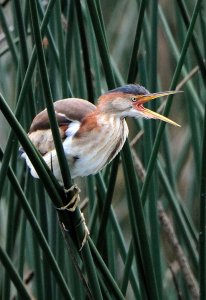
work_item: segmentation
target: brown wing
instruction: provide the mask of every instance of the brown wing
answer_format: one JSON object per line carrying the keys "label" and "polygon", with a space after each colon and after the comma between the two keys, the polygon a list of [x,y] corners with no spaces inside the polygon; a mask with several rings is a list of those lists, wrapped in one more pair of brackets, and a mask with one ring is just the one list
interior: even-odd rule
{"label": "brown wing", "polygon": [[[61,126],[61,125],[65,125],[71,123],[71,121],[77,121],[81,122],[84,117],[89,113],[95,110],[96,106],[89,102],[85,100],[76,98],[67,98],[69,99],[65,99],[54,102],[54,108],[58,124]],[[49,129],[50,127],[47,109],[46,109],[41,112],[34,118],[29,131],[29,134],[37,130],[45,129]]]}
{"label": "brown wing", "polygon": [[[70,99],[60,100],[55,102],[54,105],[55,112],[59,128],[60,135],[63,141],[65,138],[65,132],[69,127],[69,126],[73,121],[77,121],[81,122],[85,116],[96,109],[96,106],[85,100],[76,98],[68,98]],[[43,155],[50,151],[54,149],[54,144],[48,116],[47,110],[45,109],[36,116],[33,121],[30,128],[29,133],[29,137],[35,146],[40,152]]]}

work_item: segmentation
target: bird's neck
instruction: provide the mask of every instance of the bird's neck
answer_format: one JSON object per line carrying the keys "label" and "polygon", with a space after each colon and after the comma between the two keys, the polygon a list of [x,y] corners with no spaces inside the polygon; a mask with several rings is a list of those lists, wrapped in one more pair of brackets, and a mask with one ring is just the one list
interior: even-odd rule
{"label": "bird's neck", "polygon": [[113,122],[121,120],[120,119],[119,117],[115,115],[110,113],[106,113],[98,109],[98,106],[97,109],[93,112],[89,113],[82,121],[81,125],[78,132],[78,135],[80,135],[88,133],[92,131],[100,131],[102,127],[107,126],[111,121],[112,120]]}

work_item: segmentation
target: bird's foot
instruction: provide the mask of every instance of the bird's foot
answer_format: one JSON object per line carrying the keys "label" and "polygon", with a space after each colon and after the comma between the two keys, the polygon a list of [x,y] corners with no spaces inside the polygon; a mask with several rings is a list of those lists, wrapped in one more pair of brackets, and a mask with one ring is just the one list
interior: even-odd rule
{"label": "bird's foot", "polygon": [[[55,208],[58,210],[62,210],[60,211],[66,210],[72,212],[74,212],[80,200],[80,198],[79,194],[81,190],[79,188],[75,183],[71,188],[67,189],[64,189],[65,193],[74,192],[74,196],[72,198],[69,202],[69,203],[64,206]],[[88,237],[90,233],[86,224],[84,216],[82,212],[81,213],[81,217],[79,223],[75,226],[76,228],[83,224],[84,230],[84,236],[79,251],[81,251],[86,242]],[[62,222],[62,226],[65,231],[69,231],[65,226]]]}
{"label": "bird's foot", "polygon": [[79,250],[80,252],[84,246],[86,242],[88,237],[90,234],[89,230],[86,224],[84,215],[81,211],[81,219],[79,223],[79,224],[76,225],[76,228],[80,226],[82,224],[83,224],[84,230],[84,236],[82,241],[81,246]]}
{"label": "bird's foot", "polygon": [[[80,222],[74,227],[77,228],[82,224],[83,224],[84,230],[84,236],[82,241],[81,246],[79,250],[80,251],[81,251],[85,244],[89,235],[90,235],[90,233],[85,221],[85,218],[82,212],[81,213],[81,217]],[[61,224],[64,231],[69,232],[69,231],[68,227],[67,229],[63,222]]]}
{"label": "bird's foot", "polygon": [[79,194],[81,190],[79,188],[75,183],[71,188],[67,189],[64,189],[64,190],[66,194],[70,192],[74,192],[74,194],[72,198],[65,206],[58,207],[55,209],[60,210],[66,210],[72,212],[74,212],[77,206],[80,201],[80,197]]}

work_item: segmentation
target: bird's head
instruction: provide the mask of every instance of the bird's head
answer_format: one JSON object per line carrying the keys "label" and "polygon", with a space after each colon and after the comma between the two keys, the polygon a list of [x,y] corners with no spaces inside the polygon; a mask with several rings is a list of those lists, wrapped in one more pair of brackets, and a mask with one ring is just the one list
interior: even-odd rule
{"label": "bird's head", "polygon": [[144,104],[149,101],[154,99],[172,94],[179,93],[176,91],[168,91],[155,93],[151,93],[142,86],[135,84],[129,84],[109,91],[104,94],[99,98],[98,103],[98,107],[101,112],[116,115],[120,117],[126,117],[147,118],[158,119],[167,122],[176,126],[181,126],[176,123],[168,118],[144,107]]}

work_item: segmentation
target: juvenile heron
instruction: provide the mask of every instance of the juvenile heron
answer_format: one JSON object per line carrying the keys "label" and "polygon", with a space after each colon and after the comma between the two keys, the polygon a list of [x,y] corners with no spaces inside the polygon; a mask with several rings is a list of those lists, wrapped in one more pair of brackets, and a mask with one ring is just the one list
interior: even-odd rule
{"label": "juvenile heron", "polygon": [[[167,122],[176,126],[180,125],[163,116],[144,107],[144,103],[156,98],[177,93],[176,91],[170,91],[155,93],[150,93],[142,86],[135,84],[129,84],[109,91],[99,97],[97,107],[84,99],[72,98],[56,101],[54,107],[65,154],[68,162],[72,178],[94,174],[98,172],[111,161],[112,161],[122,148],[128,135],[128,127],[125,118],[127,117],[157,119]],[[46,108],[36,116],[32,122],[28,136],[39,151],[47,164],[51,168],[54,175],[61,183],[62,179],[49,121]],[[30,169],[33,176],[37,178],[39,177],[25,152],[22,150],[22,155]]]}

